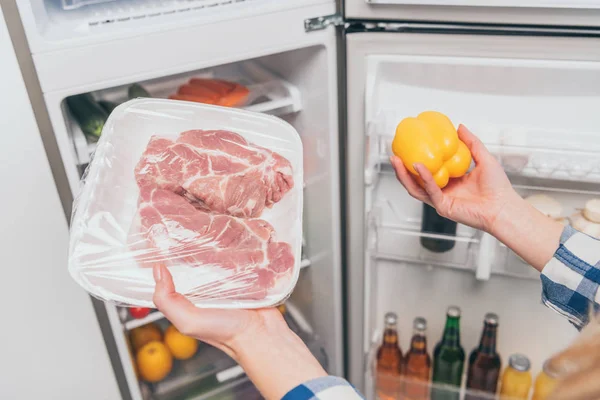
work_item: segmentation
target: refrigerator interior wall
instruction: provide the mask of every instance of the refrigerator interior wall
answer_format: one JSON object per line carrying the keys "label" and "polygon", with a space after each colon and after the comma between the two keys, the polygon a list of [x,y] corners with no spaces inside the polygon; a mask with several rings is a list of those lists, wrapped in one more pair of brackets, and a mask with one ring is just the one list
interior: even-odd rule
{"label": "refrigerator interior wall", "polygon": [[[221,78],[240,82],[249,87],[251,100],[244,108],[277,115],[291,123],[300,133],[304,147],[304,204],[304,233],[305,241],[303,266],[296,289],[289,301],[296,307],[290,308],[310,347],[332,373],[342,375],[341,278],[340,244],[338,143],[335,53],[331,41],[326,43],[236,63],[227,64],[139,82],[153,97],[166,97],[177,92],[178,87],[193,77]],[[172,373],[165,381],[155,385],[139,385],[133,373],[131,357],[127,349],[128,331],[148,322],[164,323],[161,313],[153,313],[142,320],[132,320],[125,310],[107,305],[115,337],[120,346],[119,355],[127,375],[134,399],[170,399],[177,394],[202,384],[206,376],[219,371],[235,380],[235,388],[246,383],[246,378],[226,371],[236,367],[217,357],[208,349],[203,349],[189,362],[177,363]],[[57,139],[70,143],[69,153],[74,161],[71,165],[70,175],[79,177],[93,156],[95,143],[84,135],[68,109],[65,98],[76,93],[70,92],[46,97]],[[92,91],[94,100],[106,100],[118,103],[127,100],[129,84]],[[72,182],[72,190],[77,191],[78,182]],[[199,398],[210,398],[207,391]],[[228,380],[224,384],[234,384]]]}
{"label": "refrigerator interior wall", "polygon": [[[453,303],[462,308],[461,332],[464,349],[468,352],[477,344],[485,312],[496,312],[500,317],[499,348],[504,360],[513,352],[521,351],[531,358],[536,373],[544,359],[568,343],[577,333],[569,323],[540,304],[540,284],[535,272],[511,252],[488,235],[459,225],[452,250],[436,254],[421,247],[421,204],[408,196],[396,180],[389,164],[389,147],[397,123],[404,117],[416,115],[425,110],[437,110],[449,115],[456,124],[464,123],[487,144],[509,173],[513,184],[522,195],[547,194],[562,203],[562,216],[567,217],[583,207],[588,199],[599,197],[600,179],[597,152],[600,144],[599,117],[593,108],[600,100],[600,53],[597,39],[423,34],[357,33],[348,35],[348,110],[364,109],[364,113],[349,113],[348,212],[355,217],[360,211],[365,217],[349,220],[350,274],[350,304],[362,286],[364,290],[364,306],[355,301],[350,315],[351,369],[353,379],[359,379],[356,358],[365,357],[380,339],[384,314],[388,311],[398,312],[403,348],[407,349],[412,320],[419,315],[429,321],[428,337],[430,350],[441,337],[447,307]],[[540,329],[553,334],[540,338],[531,333]],[[356,345],[362,346],[362,355],[352,351]],[[364,307],[362,321],[355,315]],[[362,242],[363,253],[356,250]],[[359,335],[354,329],[365,330]]]}
{"label": "refrigerator interior wall", "polygon": [[345,18],[354,19],[402,21],[426,21],[430,22],[517,25],[561,26],[576,27],[599,27],[600,2],[596,0],[527,0],[523,1],[513,0],[477,0],[473,1],[459,0],[345,0]]}
{"label": "refrigerator interior wall", "polygon": [[333,3],[333,0],[296,0],[281,2],[269,0],[94,0],[17,0],[20,11],[33,53],[56,50],[156,32],[172,29],[227,20],[238,20],[257,15],[325,3]]}

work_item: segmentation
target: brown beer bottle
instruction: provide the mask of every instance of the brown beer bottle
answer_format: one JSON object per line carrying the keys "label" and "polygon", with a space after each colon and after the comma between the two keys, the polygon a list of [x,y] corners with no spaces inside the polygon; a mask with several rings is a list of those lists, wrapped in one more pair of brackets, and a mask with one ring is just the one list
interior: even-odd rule
{"label": "brown beer bottle", "polygon": [[[485,315],[484,324],[484,328],[481,337],[479,346],[473,350],[469,358],[469,363],[467,379],[467,389],[490,393],[496,393],[501,367],[501,361],[500,357],[496,351],[496,341],[498,322],[498,316],[492,312]],[[475,391],[474,393],[465,395],[465,400],[485,399],[490,397],[483,394],[478,395]]]}
{"label": "brown beer bottle", "polygon": [[386,400],[394,400],[400,397],[401,383],[400,377],[402,370],[403,358],[399,343],[397,328],[397,317],[395,313],[389,312],[385,315],[385,328],[382,343],[377,352],[376,369],[376,390],[379,399]]}
{"label": "brown beer bottle", "polygon": [[429,400],[429,385],[431,366],[431,358],[427,352],[426,331],[426,320],[421,317],[416,317],[413,323],[413,336],[411,340],[411,346],[404,360],[404,373],[405,377],[404,390],[405,399],[410,400]]}

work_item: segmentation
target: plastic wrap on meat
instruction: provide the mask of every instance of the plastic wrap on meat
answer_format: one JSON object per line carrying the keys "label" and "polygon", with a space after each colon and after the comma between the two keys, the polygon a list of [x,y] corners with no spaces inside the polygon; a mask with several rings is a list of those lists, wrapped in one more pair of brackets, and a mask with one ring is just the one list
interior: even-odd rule
{"label": "plastic wrap on meat", "polygon": [[192,267],[204,268],[219,267],[232,273],[226,280],[218,280],[198,287],[185,295],[198,299],[222,298],[239,299],[260,299],[266,296],[269,289],[291,277],[294,265],[294,258],[291,247],[288,243],[275,241],[273,227],[266,221],[259,219],[243,219],[225,215],[205,212],[196,208],[181,196],[169,190],[152,188],[143,188],[140,193],[140,202],[135,222],[139,233],[132,236],[133,241],[132,246],[145,249],[137,259],[142,266],[150,267],[158,262],[171,266],[185,264]]}
{"label": "plastic wrap on meat", "polygon": [[196,207],[203,210],[245,218],[255,218],[261,215],[265,207],[270,207],[281,199],[294,185],[291,166],[288,160],[273,151],[251,144],[238,134],[222,130],[190,130],[180,134],[176,141],[153,136],[135,170],[136,179],[140,188],[151,187],[158,187],[172,191],[185,197]]}

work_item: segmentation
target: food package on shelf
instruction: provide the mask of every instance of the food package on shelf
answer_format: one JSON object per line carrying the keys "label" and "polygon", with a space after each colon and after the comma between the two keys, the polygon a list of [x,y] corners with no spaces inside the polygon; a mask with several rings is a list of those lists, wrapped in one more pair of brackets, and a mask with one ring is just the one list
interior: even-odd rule
{"label": "food package on shelf", "polygon": [[231,107],[240,107],[245,105],[249,99],[250,91],[246,86],[235,82],[220,79],[198,78],[191,78],[187,83],[180,86],[176,94],[169,96],[170,99],[187,101]]}
{"label": "food package on shelf", "polygon": [[177,290],[199,307],[240,308],[258,308],[279,304],[289,296],[298,278],[301,258],[303,191],[302,143],[295,129],[279,118],[236,109],[162,99],[143,98],[129,101],[117,107],[106,121],[93,159],[84,177],[84,183],[74,205],[69,254],[69,270],[74,279],[87,291],[98,298],[127,306],[153,307],[152,298],[155,285],[152,272],[153,265],[162,264],[170,270]]}
{"label": "food package on shelf", "polygon": [[572,226],[576,229],[595,238],[600,239],[600,199],[592,199],[586,202],[584,209],[575,214],[570,217]]}

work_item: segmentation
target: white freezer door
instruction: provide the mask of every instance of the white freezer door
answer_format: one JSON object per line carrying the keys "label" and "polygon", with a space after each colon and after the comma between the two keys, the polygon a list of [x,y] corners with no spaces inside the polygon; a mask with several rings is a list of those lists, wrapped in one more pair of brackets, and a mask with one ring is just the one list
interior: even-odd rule
{"label": "white freezer door", "polygon": [[345,17],[351,19],[445,22],[468,23],[490,23],[506,25],[532,25],[557,26],[600,27],[600,0],[451,0],[345,0]]}
{"label": "white freezer door", "polygon": [[[347,126],[346,193],[348,305],[349,371],[352,382],[360,387],[364,376],[365,359],[372,336],[381,325],[385,311],[396,311],[400,317],[402,347],[407,348],[412,318],[420,314],[430,321],[430,350],[441,336],[445,307],[454,303],[463,308],[463,345],[468,352],[477,342],[484,311],[495,311],[501,316],[501,351],[505,358],[518,349],[531,355],[536,368],[540,368],[540,359],[559,349],[575,334],[568,322],[540,304],[540,282],[534,270],[518,261],[511,252],[477,233],[458,227],[455,249],[447,253],[426,255],[419,243],[421,212],[419,203],[408,197],[385,164],[396,124],[403,118],[430,109],[444,112],[457,123],[465,123],[493,149],[505,151],[499,155],[507,170],[512,166],[516,177],[530,185],[547,186],[546,190],[563,189],[551,195],[564,200],[566,213],[573,212],[591,196],[599,196],[600,162],[597,155],[600,150],[600,115],[595,110],[600,100],[600,38],[509,36],[414,33],[358,32],[346,34],[347,70]],[[477,248],[485,247],[496,252],[488,258],[490,270],[475,277],[482,261]],[[519,338],[519,332],[534,332],[540,326],[553,333],[538,344],[531,334]],[[540,189],[523,186],[522,195],[533,194]]]}

